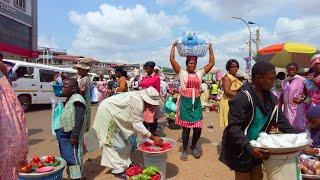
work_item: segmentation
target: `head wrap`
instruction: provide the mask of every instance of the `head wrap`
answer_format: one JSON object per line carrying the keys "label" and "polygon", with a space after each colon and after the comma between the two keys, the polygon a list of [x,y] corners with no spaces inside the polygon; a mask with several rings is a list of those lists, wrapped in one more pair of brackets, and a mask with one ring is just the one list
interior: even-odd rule
{"label": "head wrap", "polygon": [[320,54],[315,54],[311,59],[311,65],[313,66],[318,63],[320,63]]}
{"label": "head wrap", "polygon": [[320,105],[316,105],[318,106],[311,106],[308,110],[306,114],[307,117],[311,119],[320,119]]}
{"label": "head wrap", "polygon": [[197,61],[198,57],[196,56],[186,56],[186,65],[187,65],[189,61],[194,60],[197,64]]}
{"label": "head wrap", "polygon": [[145,63],[144,66],[145,67],[149,67],[154,68],[155,66],[155,62],[151,61],[149,61]]}

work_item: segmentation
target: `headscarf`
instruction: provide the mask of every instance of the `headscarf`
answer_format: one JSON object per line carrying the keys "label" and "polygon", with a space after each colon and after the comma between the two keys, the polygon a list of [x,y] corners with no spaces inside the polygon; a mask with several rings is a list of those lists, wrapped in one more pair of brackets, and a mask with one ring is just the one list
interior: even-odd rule
{"label": "headscarf", "polygon": [[314,66],[316,65],[314,64],[320,63],[320,54],[315,54],[311,59],[311,65]]}
{"label": "headscarf", "polygon": [[187,65],[189,61],[194,60],[196,63],[198,58],[197,56],[187,56],[186,59],[186,63]]}
{"label": "headscarf", "polygon": [[320,105],[316,105],[318,106],[311,106],[308,110],[306,114],[307,117],[311,119],[320,119]]}
{"label": "headscarf", "polygon": [[154,63],[156,62],[150,61],[149,61],[145,63],[144,66],[145,67],[149,67],[154,68],[156,64]]}

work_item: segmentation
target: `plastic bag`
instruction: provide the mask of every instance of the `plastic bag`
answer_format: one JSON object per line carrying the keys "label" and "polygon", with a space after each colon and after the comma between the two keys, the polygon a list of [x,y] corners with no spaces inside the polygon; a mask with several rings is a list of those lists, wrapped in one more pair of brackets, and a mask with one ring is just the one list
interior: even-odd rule
{"label": "plastic bag", "polygon": [[64,106],[63,103],[62,99],[59,97],[53,97],[51,98],[52,110],[52,116],[51,120],[52,118],[51,125],[52,135],[55,136],[55,130],[60,128],[60,118],[62,114]]}
{"label": "plastic bag", "polygon": [[98,102],[99,101],[98,98],[98,94],[99,92],[97,88],[93,86],[93,88],[91,90],[91,101],[94,102]]}
{"label": "plastic bag", "polygon": [[172,112],[176,112],[176,105],[173,101],[173,100],[172,96],[170,96],[165,103],[164,107],[164,111],[166,112],[170,112],[168,113]]}

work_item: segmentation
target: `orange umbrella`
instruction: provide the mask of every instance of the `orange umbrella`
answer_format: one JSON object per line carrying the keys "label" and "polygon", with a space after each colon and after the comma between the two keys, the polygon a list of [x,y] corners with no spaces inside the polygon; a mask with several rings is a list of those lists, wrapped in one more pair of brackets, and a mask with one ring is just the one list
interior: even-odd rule
{"label": "orange umbrella", "polygon": [[310,67],[311,63],[310,62],[313,55],[318,52],[317,48],[307,44],[298,43],[290,42],[286,42],[288,43],[283,43],[271,45],[259,50],[255,58],[254,58],[256,62],[263,61],[267,61],[275,65],[276,67],[285,68],[288,63],[293,62],[297,63],[301,68],[306,68]]}

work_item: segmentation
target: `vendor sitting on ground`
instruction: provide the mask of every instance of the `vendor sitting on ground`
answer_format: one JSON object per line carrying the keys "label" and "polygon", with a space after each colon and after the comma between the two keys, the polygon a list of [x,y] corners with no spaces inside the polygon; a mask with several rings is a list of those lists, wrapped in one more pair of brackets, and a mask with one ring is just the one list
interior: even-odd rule
{"label": "vendor sitting on ground", "polygon": [[63,110],[60,120],[60,128],[55,131],[56,135],[59,145],[60,154],[63,159],[67,161],[68,171],[67,169],[68,174],[71,179],[80,179],[83,175],[82,171],[83,153],[83,134],[86,127],[85,117],[86,105],[86,101],[83,96],[79,94],[78,83],[76,79],[65,79],[63,83],[63,92],[62,96],[67,98],[67,102]]}
{"label": "vendor sitting on ground", "polygon": [[[222,144],[222,150],[220,156],[220,160],[230,168],[235,171],[235,180],[263,180],[263,174],[261,165],[262,161],[260,160],[266,160],[270,157],[268,151],[251,146],[249,142],[252,140],[256,140],[262,131],[270,132],[271,126],[276,123],[276,119],[278,119],[277,126],[282,133],[295,133],[295,131],[277,106],[278,102],[277,98],[269,91],[274,85],[276,77],[275,67],[271,64],[267,62],[257,62],[252,69],[252,84],[247,84],[243,86],[243,90],[237,93],[235,97],[229,102],[230,108],[228,119],[229,119],[229,125],[224,129]],[[271,115],[275,112],[273,116]]]}
{"label": "vendor sitting on ground", "polygon": [[104,148],[101,161],[101,165],[111,168],[111,172],[116,176],[121,178],[125,177],[124,171],[131,165],[130,155],[131,151],[131,145],[128,138],[137,132],[140,132],[144,137],[149,138],[156,144],[162,145],[163,141],[161,138],[153,135],[147,130],[143,124],[143,113],[145,108],[159,105],[160,101],[160,97],[158,92],[154,87],[150,87],[140,91],[132,91],[116,95],[108,98],[101,102],[98,108],[95,119],[93,123],[92,128],[89,132],[89,134],[96,134],[99,142],[99,146]]}
{"label": "vendor sitting on ground", "polygon": [[[317,106],[311,106],[308,110],[306,114],[306,117],[310,126],[313,128],[320,130],[320,107],[319,105]],[[320,156],[320,148],[318,147],[314,147],[312,148],[308,148],[303,151],[306,154],[318,156]]]}

